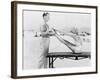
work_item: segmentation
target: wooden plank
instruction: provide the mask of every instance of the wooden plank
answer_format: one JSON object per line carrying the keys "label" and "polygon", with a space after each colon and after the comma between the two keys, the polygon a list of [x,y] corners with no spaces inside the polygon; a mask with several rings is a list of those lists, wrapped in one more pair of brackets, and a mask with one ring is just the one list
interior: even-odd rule
{"label": "wooden plank", "polygon": [[47,57],[78,57],[76,56],[81,57],[90,57],[90,53],[92,52],[84,52],[78,53],[66,52],[51,52],[53,53],[48,53]]}

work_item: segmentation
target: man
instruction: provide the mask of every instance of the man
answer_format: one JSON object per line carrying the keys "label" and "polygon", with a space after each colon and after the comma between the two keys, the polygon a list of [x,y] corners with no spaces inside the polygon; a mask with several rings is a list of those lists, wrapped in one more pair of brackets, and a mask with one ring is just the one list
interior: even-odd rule
{"label": "man", "polygon": [[47,12],[43,13],[42,18],[43,16],[44,24],[40,27],[41,37],[42,35],[41,42],[41,51],[42,49],[41,54],[39,60],[39,68],[47,68],[47,58],[46,57],[49,51],[49,50],[50,36],[54,34],[50,29],[48,24],[46,23],[48,22],[50,17],[49,18],[49,14],[50,13]]}

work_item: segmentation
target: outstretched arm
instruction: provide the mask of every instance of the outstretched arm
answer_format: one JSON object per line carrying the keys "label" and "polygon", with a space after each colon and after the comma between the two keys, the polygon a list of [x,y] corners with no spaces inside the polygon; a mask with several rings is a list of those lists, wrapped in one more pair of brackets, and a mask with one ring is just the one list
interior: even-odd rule
{"label": "outstretched arm", "polygon": [[46,27],[42,26],[40,29],[41,33],[41,36],[47,36],[45,35],[50,36],[51,36],[55,34],[56,33],[52,30],[54,29],[49,29],[45,30],[44,28]]}
{"label": "outstretched arm", "polygon": [[55,34],[56,38],[62,43],[68,47],[73,53],[75,53],[74,49],[71,47],[76,47],[78,45],[73,44],[66,40],[65,40],[57,34]]}
{"label": "outstretched arm", "polygon": [[74,44],[69,41],[64,39],[58,34],[57,33],[55,29],[54,28],[55,33],[55,37],[62,43],[68,47],[74,54],[77,46],[78,47],[80,44],[81,46],[80,42],[76,41],[77,43]]}
{"label": "outstretched arm", "polygon": [[[63,33],[64,35],[72,37],[75,41],[76,39],[75,37],[76,35],[68,32],[69,33],[66,33],[62,31],[56,30],[55,28],[55,31],[59,33]],[[79,35],[77,35],[77,36],[78,36]]]}

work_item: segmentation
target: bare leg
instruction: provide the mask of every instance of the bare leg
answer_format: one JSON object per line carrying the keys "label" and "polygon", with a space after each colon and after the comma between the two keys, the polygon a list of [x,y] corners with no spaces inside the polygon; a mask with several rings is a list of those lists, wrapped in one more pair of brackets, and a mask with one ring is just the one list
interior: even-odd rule
{"label": "bare leg", "polygon": [[[53,29],[54,34],[55,32],[55,37],[57,37],[57,39],[65,45],[74,53],[80,53],[81,45],[81,40],[80,42],[78,41],[74,38],[74,40],[78,43],[74,44],[64,39],[59,35],[57,33],[55,29]],[[72,37],[72,36],[71,35],[71,37]],[[78,51],[78,49],[79,49],[79,50]]]}
{"label": "bare leg", "polygon": [[76,45],[69,42],[70,41],[65,40],[57,34],[55,34],[55,35],[59,41],[66,45],[74,54],[75,52],[75,51],[73,47],[76,47]]}

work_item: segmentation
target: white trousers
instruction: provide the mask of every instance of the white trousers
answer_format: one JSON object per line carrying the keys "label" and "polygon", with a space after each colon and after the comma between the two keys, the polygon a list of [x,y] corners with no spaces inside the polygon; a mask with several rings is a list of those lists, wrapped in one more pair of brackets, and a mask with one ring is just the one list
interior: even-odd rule
{"label": "white trousers", "polygon": [[45,37],[41,39],[41,45],[40,43],[41,49],[41,54],[39,58],[39,66],[38,64],[39,67],[37,68],[47,68],[47,58],[46,57],[49,51],[49,48],[50,38],[47,38]]}

